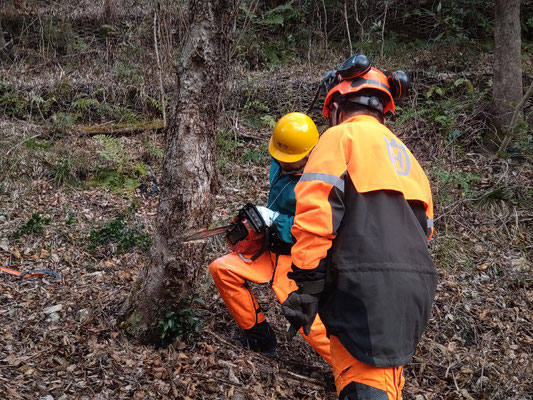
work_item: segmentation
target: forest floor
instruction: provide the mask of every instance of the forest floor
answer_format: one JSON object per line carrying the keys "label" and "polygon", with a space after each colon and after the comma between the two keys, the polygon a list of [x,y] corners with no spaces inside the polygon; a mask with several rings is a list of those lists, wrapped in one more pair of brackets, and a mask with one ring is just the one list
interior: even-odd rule
{"label": "forest floor", "polygon": [[[283,335],[288,325],[268,284],[252,286],[278,337],[278,353],[270,358],[238,347],[232,338],[237,327],[226,310],[206,269],[210,261],[228,251],[220,238],[209,239],[209,253],[202,271],[193,313],[201,325],[190,340],[177,341],[162,349],[132,343],[122,332],[116,318],[141,269],[149,260],[149,240],[157,211],[158,187],[163,151],[163,134],[149,130],[104,136],[85,133],[76,126],[110,121],[136,124],[159,117],[158,88],[152,59],[141,59],[142,49],[120,40],[134,37],[136,24],[124,24],[124,31],[100,38],[92,31],[83,38],[88,48],[80,49],[79,36],[57,36],[74,40],[76,57],[56,54],[73,50],[68,42],[64,49],[39,41],[40,29],[29,45],[43,50],[15,49],[14,63],[2,63],[0,67],[0,266],[23,270],[46,269],[60,273],[60,279],[19,278],[0,272],[0,399],[77,399],[336,399],[331,368],[299,337],[289,344]],[[405,369],[406,385],[403,395],[405,400],[524,400],[533,398],[533,228],[533,173],[530,142],[514,143],[504,157],[494,157],[494,148],[480,137],[492,135],[484,106],[487,95],[487,55],[474,56],[457,67],[444,50],[418,50],[405,68],[417,72],[412,96],[388,123],[421,162],[431,182],[435,205],[435,235],[429,245],[440,275],[433,315],[412,362]],[[316,63],[251,72],[239,69],[233,76],[217,140],[219,184],[213,226],[227,223],[244,202],[267,203],[269,155],[266,149],[272,123],[287,111],[304,111],[320,76],[332,65]],[[142,71],[127,61],[131,54],[138,54]],[[313,114],[323,131],[325,121]],[[165,86],[172,86],[171,74],[165,78]],[[531,104],[526,105],[527,115],[531,116]],[[394,64],[387,56],[381,63]]]}

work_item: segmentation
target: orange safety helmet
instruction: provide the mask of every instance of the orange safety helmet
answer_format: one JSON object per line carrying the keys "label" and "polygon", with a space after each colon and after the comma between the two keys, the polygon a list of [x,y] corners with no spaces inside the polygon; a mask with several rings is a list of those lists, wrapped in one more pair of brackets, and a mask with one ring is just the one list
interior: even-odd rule
{"label": "orange safety helmet", "polygon": [[395,105],[388,78],[385,74],[376,68],[372,67],[362,75],[351,79],[347,79],[343,80],[339,75],[336,79],[341,79],[339,83],[332,87],[327,94],[324,102],[323,113],[324,117],[329,118],[331,114],[330,111],[331,104],[337,94],[343,96],[356,93],[364,89],[374,89],[384,93],[387,100],[382,111],[385,113],[389,111],[394,112],[395,110]]}

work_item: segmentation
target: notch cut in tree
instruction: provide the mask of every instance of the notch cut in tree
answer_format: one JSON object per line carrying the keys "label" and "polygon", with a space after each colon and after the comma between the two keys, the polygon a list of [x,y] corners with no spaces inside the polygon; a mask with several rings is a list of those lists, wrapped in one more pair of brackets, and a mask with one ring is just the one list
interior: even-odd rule
{"label": "notch cut in tree", "polygon": [[165,139],[165,151],[160,195],[150,263],[140,271],[139,277],[121,311],[122,327],[127,333],[143,343],[159,344],[161,340],[159,321],[163,319],[167,311],[178,311],[187,305],[187,299],[193,292],[199,272],[205,265],[206,244],[201,241],[182,243],[181,239],[189,232],[210,225],[213,209],[213,197],[217,184],[215,161],[215,142],[222,95],[229,65],[230,46],[238,7],[238,0],[189,0],[187,11],[189,27],[178,64],[177,85]]}

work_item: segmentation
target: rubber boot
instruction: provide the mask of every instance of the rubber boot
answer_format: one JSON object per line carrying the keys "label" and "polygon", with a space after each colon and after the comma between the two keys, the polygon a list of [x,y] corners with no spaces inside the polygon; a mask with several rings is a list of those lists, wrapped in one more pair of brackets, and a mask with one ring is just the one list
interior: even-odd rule
{"label": "rubber boot", "polygon": [[264,322],[258,323],[251,328],[240,332],[241,333],[234,338],[244,347],[265,354],[274,355],[276,350],[277,341],[275,333],[267,321],[262,321]]}

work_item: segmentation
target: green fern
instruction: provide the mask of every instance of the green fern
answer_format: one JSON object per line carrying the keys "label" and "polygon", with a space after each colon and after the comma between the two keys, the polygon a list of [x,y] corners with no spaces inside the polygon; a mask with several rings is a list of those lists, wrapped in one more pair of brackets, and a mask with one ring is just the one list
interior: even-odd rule
{"label": "green fern", "polygon": [[84,112],[88,112],[93,110],[97,110],[99,108],[100,104],[98,100],[86,97],[82,97],[77,99],[73,102],[73,108],[77,110],[78,111]]}
{"label": "green fern", "polygon": [[106,161],[110,163],[117,168],[120,174],[128,162],[128,158],[125,152],[124,144],[117,138],[111,136],[105,135],[96,135],[94,138],[101,144],[101,148],[98,150],[98,154]]}

